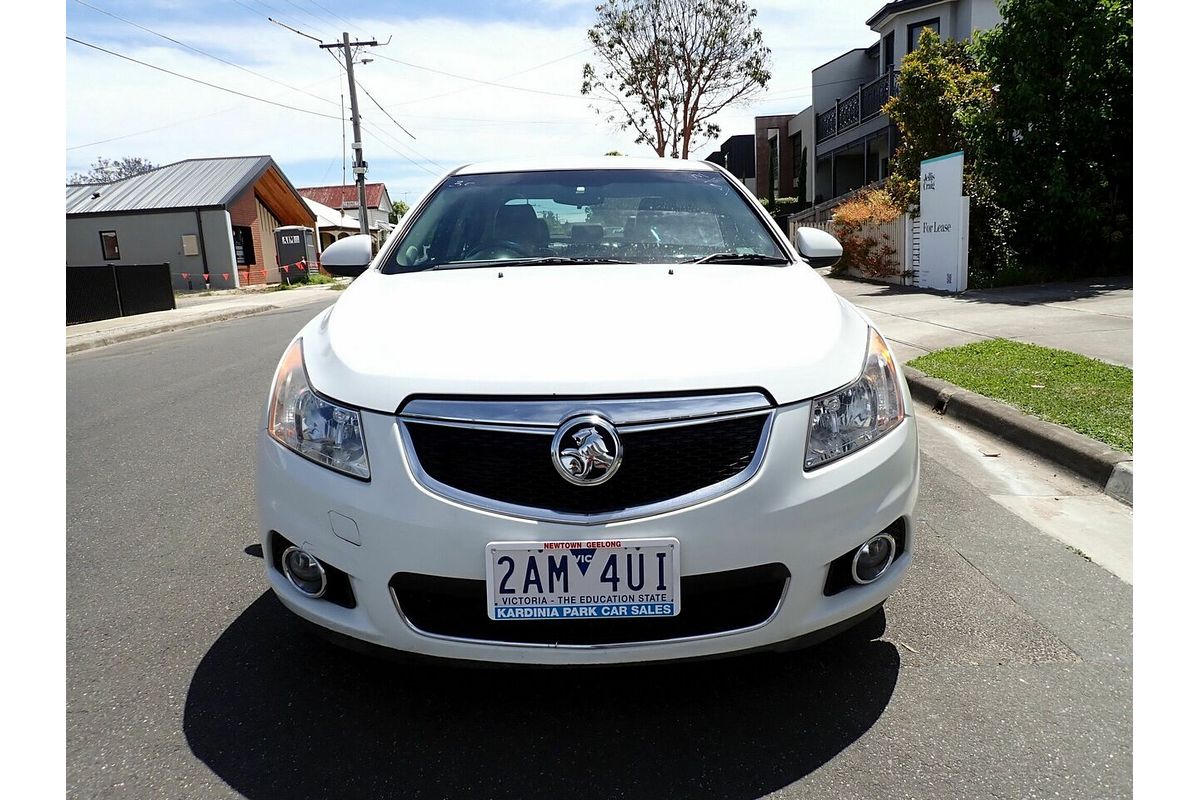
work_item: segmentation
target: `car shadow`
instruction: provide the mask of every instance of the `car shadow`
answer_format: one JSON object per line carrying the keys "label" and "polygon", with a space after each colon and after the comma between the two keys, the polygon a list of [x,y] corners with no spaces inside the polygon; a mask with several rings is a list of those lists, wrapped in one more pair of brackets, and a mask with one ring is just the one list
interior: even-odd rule
{"label": "car shadow", "polygon": [[404,665],[347,652],[316,639],[268,592],[255,601],[214,643],[195,671],[186,700],[183,727],[191,751],[230,786],[252,800],[334,797],[645,798],[758,797],[794,782],[824,764],[868,731],[886,708],[896,684],[900,660],[894,645],[877,640],[887,624],[882,610],[856,628],[815,647],[795,653],[665,665],[593,669],[494,669]]}

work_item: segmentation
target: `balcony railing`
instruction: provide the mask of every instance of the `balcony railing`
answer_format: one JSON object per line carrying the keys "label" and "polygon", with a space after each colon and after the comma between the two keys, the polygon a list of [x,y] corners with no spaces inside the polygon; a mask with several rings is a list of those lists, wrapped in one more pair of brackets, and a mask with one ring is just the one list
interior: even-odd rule
{"label": "balcony railing", "polygon": [[861,84],[855,93],[845,98],[839,98],[833,107],[816,115],[816,139],[818,143],[832,138],[878,116],[887,100],[897,93],[898,72],[891,71],[866,84]]}

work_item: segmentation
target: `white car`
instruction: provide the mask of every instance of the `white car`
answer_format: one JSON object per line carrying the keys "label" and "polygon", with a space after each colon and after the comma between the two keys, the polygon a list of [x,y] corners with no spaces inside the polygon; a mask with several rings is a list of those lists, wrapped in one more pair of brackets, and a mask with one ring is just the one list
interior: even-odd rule
{"label": "white car", "polygon": [[268,580],[284,606],[343,644],[462,661],[556,665],[643,662],[795,648],[863,621],[896,589],[913,556],[919,464],[917,433],[909,391],[887,343],[860,312],[832,292],[811,268],[836,262],[842,248],[825,232],[801,227],[793,246],[737,178],[705,161],[610,158],[473,165],[452,171],[415,205],[375,258],[368,237],[351,237],[326,248],[322,264],[333,273],[359,276],[334,305],[305,325],[284,353],[272,383],[258,443],[259,522]]}

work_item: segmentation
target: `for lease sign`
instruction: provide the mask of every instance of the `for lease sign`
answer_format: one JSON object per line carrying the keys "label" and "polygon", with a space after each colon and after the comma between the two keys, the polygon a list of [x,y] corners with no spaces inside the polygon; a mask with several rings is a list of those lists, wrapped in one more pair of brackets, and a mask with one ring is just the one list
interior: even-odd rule
{"label": "for lease sign", "polygon": [[968,200],[962,196],[963,153],[959,151],[922,161],[920,181],[920,225],[916,232],[919,251],[919,264],[915,265],[916,285],[959,293],[967,288],[967,248]]}

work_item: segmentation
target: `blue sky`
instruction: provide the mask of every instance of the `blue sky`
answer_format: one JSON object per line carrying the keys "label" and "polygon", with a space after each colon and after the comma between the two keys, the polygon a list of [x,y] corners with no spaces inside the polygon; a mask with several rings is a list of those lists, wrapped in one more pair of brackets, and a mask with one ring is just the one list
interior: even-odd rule
{"label": "blue sky", "polygon": [[[343,138],[339,104],[346,92],[343,70],[316,42],[268,21],[268,16],[326,42],[339,39],[342,31],[390,44],[360,53],[373,61],[356,68],[356,77],[387,113],[359,93],[370,181],[385,181],[393,198],[410,200],[446,169],[469,161],[543,154],[596,155],[615,149],[628,154],[651,155],[632,136],[605,123],[579,93],[580,73],[590,56],[585,32],[593,20],[595,0],[539,0],[483,2],[364,2],[347,5],[328,0],[140,0],[66,0],[66,35],[124,56],[260,98],[254,101],[140,65],[74,42],[65,42],[66,174],[84,170],[98,157],[142,156],[161,163],[202,156],[266,154],[273,156],[296,186],[342,183]],[[745,105],[729,109],[718,118],[724,136],[752,132],[754,115],[798,111],[808,105],[812,68],[851,48],[870,44],[875,36],[863,23],[884,0],[828,2],[764,0],[750,3],[759,10],[758,23],[773,54],[773,78],[766,93]],[[702,158],[720,138],[692,154]]]}

